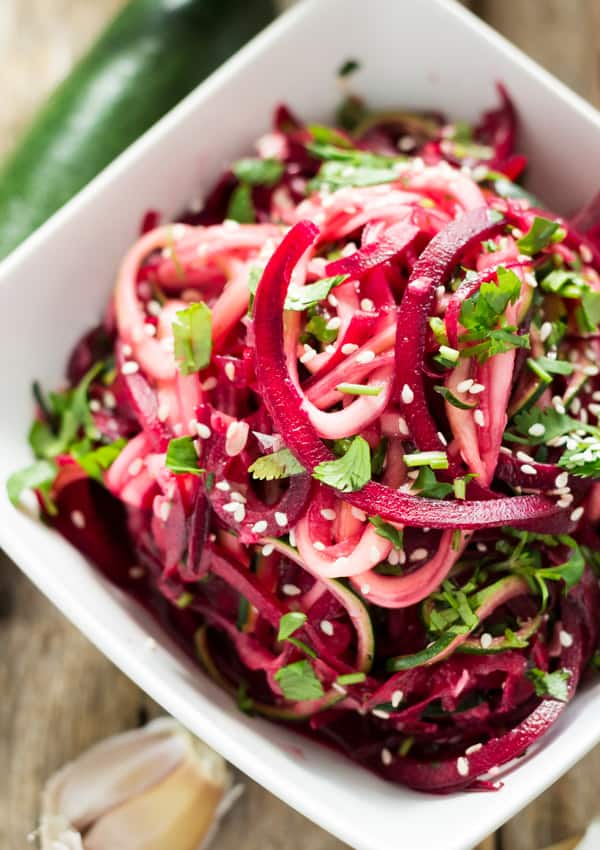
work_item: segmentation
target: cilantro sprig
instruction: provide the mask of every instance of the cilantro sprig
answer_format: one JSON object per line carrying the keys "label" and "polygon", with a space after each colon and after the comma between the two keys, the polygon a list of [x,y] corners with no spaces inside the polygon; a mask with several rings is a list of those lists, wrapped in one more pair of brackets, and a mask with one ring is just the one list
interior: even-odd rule
{"label": "cilantro sprig", "polygon": [[279,684],[285,698],[291,701],[307,701],[319,699],[324,695],[322,684],[316,675],[313,666],[306,658],[284,666],[275,673],[274,678]]}
{"label": "cilantro sprig", "polygon": [[370,481],[372,472],[371,467],[371,457],[369,443],[362,437],[356,436],[351,442],[349,447],[343,455],[335,460],[320,462],[313,471],[313,477],[325,484],[345,493],[358,491]]}
{"label": "cilantro sprig", "polygon": [[174,348],[175,357],[178,362],[180,372],[185,375],[194,373],[207,366],[210,362],[212,347],[211,331],[212,323],[210,308],[204,302],[195,302],[185,309],[177,312],[173,322]]}
{"label": "cilantro sprig", "polygon": [[527,672],[527,677],[533,684],[536,695],[542,697],[549,697],[562,702],[568,702],[568,683],[571,676],[571,672],[567,670],[557,670],[553,672],[547,672],[535,667]]}
{"label": "cilantro sprig", "polygon": [[320,279],[313,283],[297,288],[290,287],[285,301],[284,310],[303,311],[315,306],[329,295],[332,289],[344,283],[349,277],[347,274],[343,274]]}
{"label": "cilantro sprig", "polygon": [[297,460],[288,448],[284,448],[270,454],[259,457],[251,464],[248,470],[256,480],[264,480],[268,481],[285,478],[304,472],[304,468]]}

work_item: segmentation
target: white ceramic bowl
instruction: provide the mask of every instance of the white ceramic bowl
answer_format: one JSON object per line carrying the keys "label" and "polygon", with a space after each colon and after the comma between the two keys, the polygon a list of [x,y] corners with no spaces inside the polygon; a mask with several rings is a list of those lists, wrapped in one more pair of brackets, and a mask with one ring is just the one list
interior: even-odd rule
{"label": "white ceramic bowl", "polygon": [[[308,119],[328,119],[339,97],[334,73],[346,58],[357,57],[363,68],[351,81],[376,106],[439,107],[452,116],[473,120],[495,101],[494,80],[505,81],[523,118],[521,148],[531,155],[529,188],[562,213],[575,208],[600,185],[600,115],[461,8],[445,0],[307,0],[273,24],[129,150],[7,260],[0,269],[0,361],[3,369],[0,432],[0,481],[30,458],[24,436],[32,413],[30,386],[35,377],[49,388],[60,383],[66,355],[84,329],[96,322],[109,294],[118,260],[135,237],[143,211],[155,207],[170,215],[214,180],[224,165],[243,152],[267,128],[273,106],[283,100]],[[0,487],[0,542],[31,579],[107,656],[166,709],[243,770],[282,799],[359,850],[464,850],[507,819],[561,775],[600,739],[600,683],[581,692],[540,748],[507,777],[503,790],[483,797],[466,794],[430,797],[388,785],[349,762],[283,728],[245,716],[174,647],[148,617],[102,579],[87,562],[60,537],[11,507]],[[151,633],[159,646],[152,652],[146,639]]]}

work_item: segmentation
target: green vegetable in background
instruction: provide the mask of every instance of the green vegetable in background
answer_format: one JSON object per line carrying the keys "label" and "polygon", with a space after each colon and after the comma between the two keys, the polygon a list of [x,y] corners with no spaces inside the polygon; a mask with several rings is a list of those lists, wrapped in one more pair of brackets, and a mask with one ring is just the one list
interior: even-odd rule
{"label": "green vegetable in background", "polygon": [[132,0],[115,19],[93,47],[52,95],[0,173],[0,258],[6,255],[85,185],[120,153],[250,38],[270,21],[274,13],[273,0]]}

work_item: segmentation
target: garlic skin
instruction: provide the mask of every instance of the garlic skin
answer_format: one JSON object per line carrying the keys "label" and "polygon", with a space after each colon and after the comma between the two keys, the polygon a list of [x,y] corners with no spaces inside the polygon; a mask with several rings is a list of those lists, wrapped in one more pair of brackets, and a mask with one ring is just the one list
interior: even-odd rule
{"label": "garlic skin", "polygon": [[40,830],[41,850],[200,850],[212,833],[220,817],[233,801],[230,773],[223,759],[202,742],[192,736],[171,718],[160,718],[143,728],[112,737],[101,742],[61,769],[49,780],[43,792]]}

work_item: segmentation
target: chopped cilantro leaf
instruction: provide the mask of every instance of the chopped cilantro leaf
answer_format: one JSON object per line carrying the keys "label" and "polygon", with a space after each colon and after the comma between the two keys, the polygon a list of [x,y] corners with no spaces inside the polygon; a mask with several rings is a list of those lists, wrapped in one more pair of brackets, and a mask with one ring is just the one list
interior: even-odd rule
{"label": "chopped cilantro leaf", "polygon": [[18,504],[23,491],[31,489],[49,489],[53,482],[56,476],[57,470],[56,464],[49,460],[38,460],[29,466],[14,473],[8,479],[6,485],[7,494],[10,500],[14,505]]}
{"label": "chopped cilantro leaf", "polygon": [[542,697],[549,697],[562,702],[568,702],[568,682],[571,676],[570,672],[566,670],[560,670],[550,673],[544,671],[538,668],[533,668],[527,672],[527,676],[533,684],[536,695]]}
{"label": "chopped cilantro leaf", "polygon": [[175,357],[178,362],[180,372],[186,376],[202,369],[208,365],[211,357],[212,345],[211,333],[212,327],[211,311],[204,302],[195,302],[185,309],[177,312],[173,322],[174,348]]}
{"label": "chopped cilantro leaf", "polygon": [[415,480],[411,489],[418,493],[423,498],[442,499],[453,492],[453,485],[443,482],[438,482],[432,469],[426,466],[421,468],[418,476]]}
{"label": "chopped cilantro leaf", "polygon": [[360,684],[366,680],[366,674],[362,672],[357,672],[355,673],[343,674],[337,677],[336,681],[338,685],[344,686],[356,684]]}
{"label": "chopped cilantro leaf", "polygon": [[232,166],[232,170],[237,178],[242,182],[251,186],[260,185],[270,187],[276,184],[282,177],[284,170],[284,164],[279,160],[272,158],[244,158],[239,160]]}
{"label": "chopped cilantro leaf", "polygon": [[256,214],[252,197],[252,187],[246,183],[240,183],[234,190],[230,198],[227,211],[226,218],[230,220],[245,224],[254,223],[256,219]]}
{"label": "chopped cilantro leaf", "polygon": [[521,253],[532,256],[539,252],[553,242],[559,241],[553,237],[560,236],[564,232],[558,222],[546,219],[537,215],[534,219],[529,231],[517,241],[517,245]]}
{"label": "chopped cilantro leaf", "polygon": [[284,478],[301,473],[305,471],[301,464],[299,463],[289,449],[284,448],[270,454],[258,458],[249,466],[249,471],[252,475],[254,479],[267,481]]}
{"label": "chopped cilantro leaf", "polygon": [[371,464],[370,447],[366,440],[357,435],[352,441],[349,448],[343,456],[333,461],[324,461],[317,465],[313,472],[313,477],[325,484],[343,492],[356,492],[366,485],[371,478]]}
{"label": "chopped cilantro leaf", "polygon": [[281,641],[285,640],[292,636],[297,630],[303,626],[307,619],[307,615],[301,612],[292,611],[282,615],[279,625],[279,629],[277,639]]}
{"label": "chopped cilantro leaf", "polygon": [[311,664],[308,660],[299,660],[279,669],[273,676],[280,686],[285,698],[292,701],[303,701],[319,699],[324,695],[322,684],[317,677]]}
{"label": "chopped cilantro leaf", "polygon": [[315,306],[329,295],[332,289],[345,282],[349,276],[345,274],[321,279],[311,284],[298,288],[294,288],[290,287],[285,301],[284,310],[303,311]]}
{"label": "chopped cilantro leaf", "polygon": [[327,324],[328,320],[323,316],[317,313],[315,313],[305,325],[305,333],[314,336],[320,343],[329,344],[336,340],[339,330],[327,328]]}
{"label": "chopped cilantro leaf", "polygon": [[202,475],[205,470],[198,468],[198,457],[194,444],[193,438],[189,436],[183,436],[170,440],[167,450],[165,465],[169,469],[176,474],[187,474]]}
{"label": "chopped cilantro leaf", "polygon": [[460,409],[465,410],[474,409],[477,405],[476,401],[471,404],[464,402],[456,396],[445,386],[434,386],[434,390],[438,393],[450,404]]}
{"label": "chopped cilantro leaf", "polygon": [[375,528],[378,535],[390,541],[396,549],[403,549],[403,533],[402,529],[398,529],[391,524],[385,521],[380,516],[376,515],[369,518],[369,521]]}

